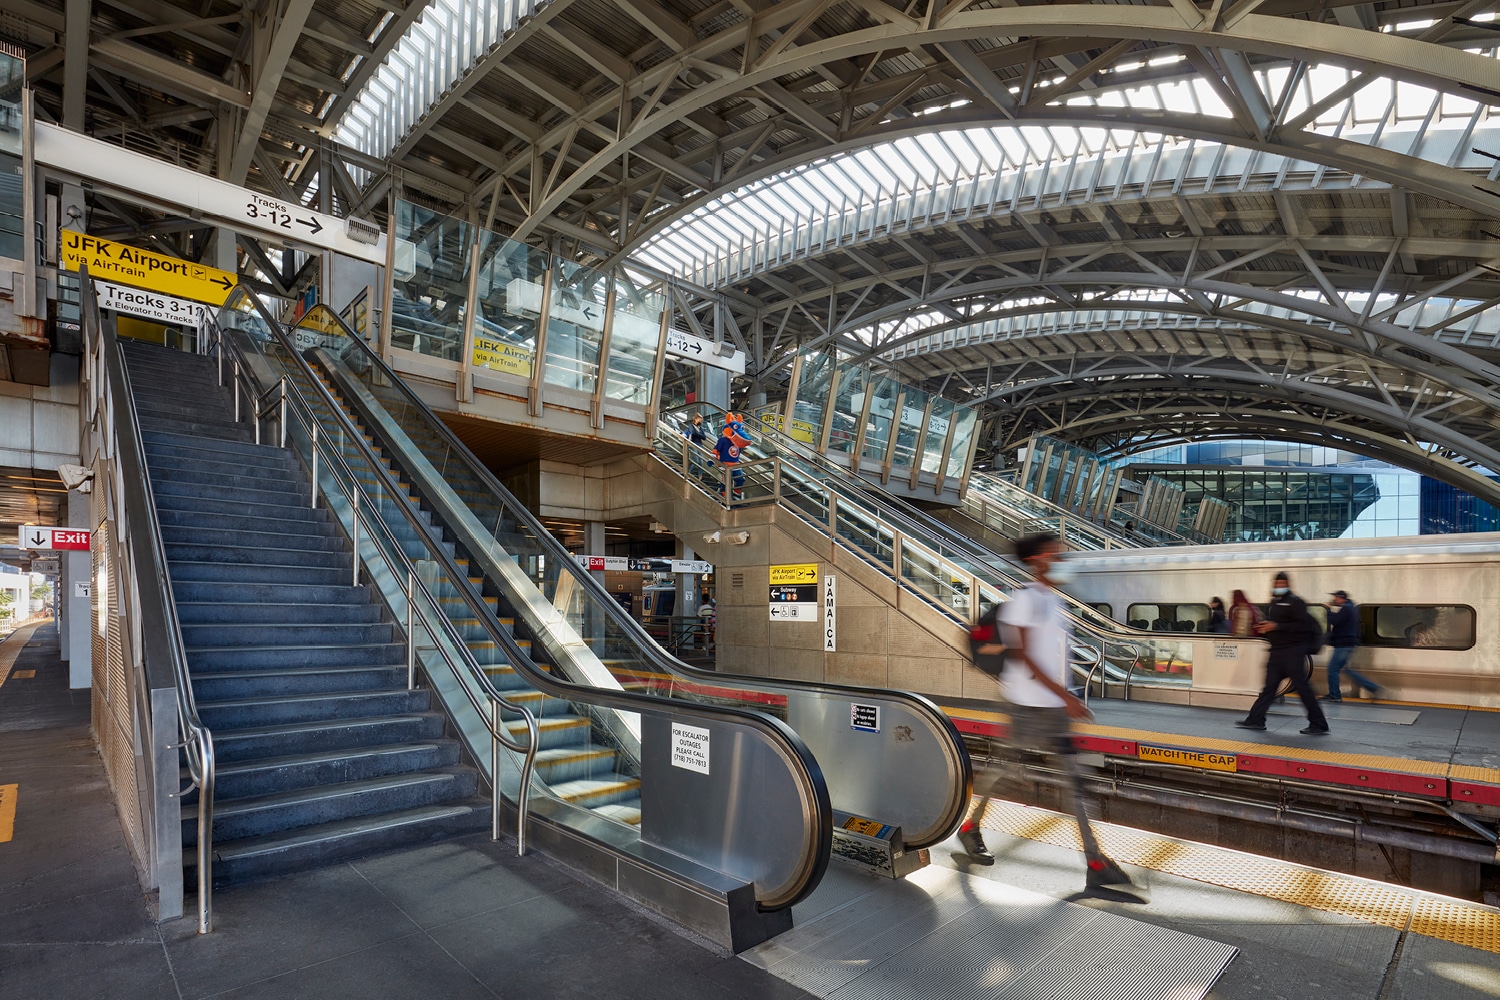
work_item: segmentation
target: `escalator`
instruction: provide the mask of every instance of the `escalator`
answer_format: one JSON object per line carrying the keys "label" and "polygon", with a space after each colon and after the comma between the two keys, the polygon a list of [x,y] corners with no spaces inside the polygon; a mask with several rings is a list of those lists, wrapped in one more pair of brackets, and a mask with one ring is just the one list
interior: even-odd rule
{"label": "escalator", "polygon": [[[958,527],[879,489],[770,426],[757,427],[753,444],[742,451],[739,470],[744,482],[726,499],[727,470],[715,466],[713,453],[688,442],[681,430],[694,413],[703,413],[709,426],[722,426],[725,411],[706,404],[690,404],[665,414],[657,429],[654,472],[683,487],[698,509],[724,516],[736,509],[772,504],[795,515],[802,525],[859,556],[864,564],[922,600],[948,623],[953,648],[967,648],[963,634],[984,609],[1024,582],[1027,574],[979,532],[972,538]],[[1074,642],[1074,681],[1086,694],[1201,704],[1235,704],[1247,690],[1248,665],[1261,659],[1239,645],[1260,642],[1219,636],[1163,634],[1128,628],[1083,602],[1068,599]]]}
{"label": "escalator", "polygon": [[[118,464],[107,485],[111,518],[100,537],[133,555],[104,565],[111,601],[150,597],[145,667],[175,699],[150,698],[138,709],[155,732],[153,747],[184,768],[157,769],[160,841],[181,823],[180,859],[199,884],[200,930],[212,928],[208,901],[215,884],[313,866],[404,843],[488,828],[494,837],[513,828],[522,853],[530,842],[734,951],[789,928],[791,906],[815,890],[829,861],[833,816],[820,766],[804,743],[778,718],[740,706],[666,700],[648,692],[576,683],[537,666],[501,614],[503,599],[480,589],[484,582],[334,408],[313,406],[285,373],[307,373],[285,333],[271,325],[207,325],[208,358],[120,341],[85,294],[86,384],[94,419]],[[526,690],[506,679],[510,672],[528,677]]]}
{"label": "escalator", "polygon": [[[281,329],[248,291],[240,290],[225,304],[220,321],[227,334],[232,330],[262,384],[279,386],[280,398],[304,400],[326,435],[337,435],[340,458],[379,503],[410,508],[435,558],[418,564],[451,562],[448,578],[439,580],[441,609],[499,695],[534,712],[543,736],[536,766],[550,801],[588,810],[599,829],[622,842],[660,824],[668,812],[690,827],[699,809],[644,793],[654,754],[665,742],[685,754],[664,762],[679,774],[715,765],[693,757],[690,717],[704,711],[770,714],[785,721],[819,762],[838,826],[868,824],[891,831],[885,845],[898,867],[951,834],[966,810],[973,775],[960,736],[945,715],[926,699],[900,692],[724,676],[699,671],[665,654],[647,634],[380,360],[329,311],[315,309],[291,332]],[[876,706],[887,723],[883,735],[856,731],[848,724],[853,703]],[[649,699],[671,717],[641,713],[634,699]],[[678,851],[706,848],[680,839],[662,845]],[[721,852],[744,851],[746,846],[725,843]]]}

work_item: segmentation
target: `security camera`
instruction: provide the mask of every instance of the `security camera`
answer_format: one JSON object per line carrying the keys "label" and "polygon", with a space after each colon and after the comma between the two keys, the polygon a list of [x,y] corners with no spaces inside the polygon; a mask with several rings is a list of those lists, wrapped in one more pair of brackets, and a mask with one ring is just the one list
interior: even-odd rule
{"label": "security camera", "polygon": [[74,464],[63,464],[58,467],[57,472],[64,485],[70,490],[77,490],[82,493],[90,493],[94,472],[89,468]]}
{"label": "security camera", "polygon": [[736,545],[744,545],[749,541],[750,535],[748,531],[738,531],[730,534],[726,536],[726,540],[731,544]]}
{"label": "security camera", "polygon": [[708,544],[715,544],[719,542],[721,537],[720,531],[717,530],[703,535],[703,541]]}

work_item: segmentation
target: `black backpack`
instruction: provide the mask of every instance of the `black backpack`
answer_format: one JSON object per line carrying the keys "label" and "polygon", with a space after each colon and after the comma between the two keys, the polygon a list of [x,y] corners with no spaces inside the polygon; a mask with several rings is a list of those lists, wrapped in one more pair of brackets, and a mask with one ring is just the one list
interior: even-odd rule
{"label": "black backpack", "polygon": [[997,654],[981,654],[978,647],[1001,642],[998,618],[999,605],[997,604],[989,609],[969,631],[971,660],[975,666],[990,676],[998,678],[1003,671],[1005,660],[1004,652]]}
{"label": "black backpack", "polygon": [[1316,619],[1304,608],[1304,615],[1306,616],[1311,637],[1306,650],[1308,656],[1316,656],[1320,654],[1328,643],[1328,633],[1320,627]]}

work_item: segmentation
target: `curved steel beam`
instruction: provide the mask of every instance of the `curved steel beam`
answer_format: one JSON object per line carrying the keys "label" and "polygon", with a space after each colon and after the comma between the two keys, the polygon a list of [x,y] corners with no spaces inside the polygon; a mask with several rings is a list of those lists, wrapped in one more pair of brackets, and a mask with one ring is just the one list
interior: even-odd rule
{"label": "curved steel beam", "polygon": [[[635,97],[649,100],[646,113],[611,130],[598,130],[603,145],[537,200],[512,236],[524,240],[621,154],[635,150],[653,136],[722,101],[790,75],[804,74],[833,63],[899,50],[924,51],[969,40],[1041,36],[1114,40],[1137,39],[1201,46],[1380,73],[1472,99],[1485,99],[1500,88],[1495,60],[1429,43],[1361,29],[1259,14],[1247,14],[1226,31],[1188,27],[1174,8],[1088,4],[1086,17],[1079,17],[1079,4],[961,10],[927,24],[896,12],[890,22],[788,47],[738,70],[712,60],[747,42],[747,30],[740,25],[688,47],[677,58],[655,66],[578,110],[573,126],[631,106]],[[650,97],[688,67],[714,79],[663,105]],[[1352,144],[1335,139],[1320,142],[1331,153]]]}

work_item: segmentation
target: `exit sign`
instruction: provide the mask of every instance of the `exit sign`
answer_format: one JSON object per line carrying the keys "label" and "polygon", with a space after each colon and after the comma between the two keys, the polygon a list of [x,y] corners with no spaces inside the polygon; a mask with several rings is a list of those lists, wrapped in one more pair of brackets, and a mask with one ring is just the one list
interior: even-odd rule
{"label": "exit sign", "polygon": [[88,551],[91,546],[91,532],[87,530],[30,526],[22,526],[18,533],[18,547],[23,549],[40,550],[67,550]]}

